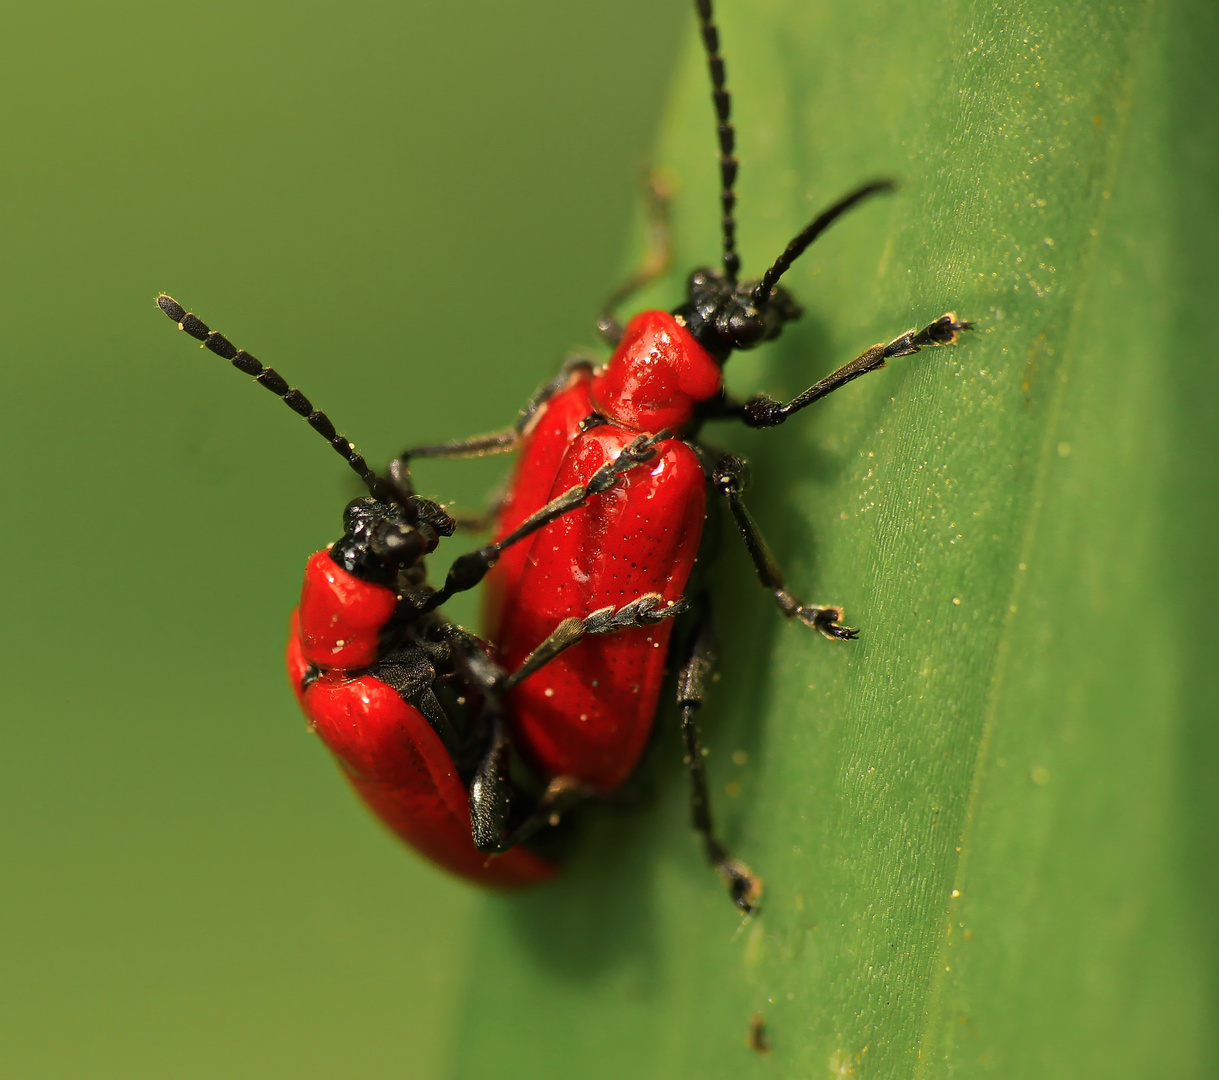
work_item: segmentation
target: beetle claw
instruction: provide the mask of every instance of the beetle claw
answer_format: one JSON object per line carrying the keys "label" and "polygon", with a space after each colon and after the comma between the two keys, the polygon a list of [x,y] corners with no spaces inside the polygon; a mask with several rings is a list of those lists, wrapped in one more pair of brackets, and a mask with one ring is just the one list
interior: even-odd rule
{"label": "beetle claw", "polygon": [[853,640],[859,637],[859,629],[843,626],[840,621],[844,616],[843,609],[836,607],[810,606],[800,606],[795,613],[796,617],[806,625],[816,630],[831,640]]}
{"label": "beetle claw", "polygon": [[734,859],[723,859],[716,864],[716,869],[728,888],[731,898],[738,908],[746,915],[756,915],[763,887],[763,883],[745,863]]}

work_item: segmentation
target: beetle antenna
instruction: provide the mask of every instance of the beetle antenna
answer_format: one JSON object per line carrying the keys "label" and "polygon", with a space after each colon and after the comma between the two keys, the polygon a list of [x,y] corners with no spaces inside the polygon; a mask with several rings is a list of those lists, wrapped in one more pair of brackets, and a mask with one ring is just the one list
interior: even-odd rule
{"label": "beetle antenna", "polygon": [[738,170],[738,159],[734,156],[735,132],[730,118],[731,100],[726,84],[725,64],[719,53],[719,34],[713,19],[711,0],[695,0],[700,32],[712,84],[712,97],[717,118],[722,214],[723,248],[723,263],[725,275],[730,282],[735,284],[741,262],[736,251],[736,223],[734,212],[737,197],[734,188]]}
{"label": "beetle antenna", "polygon": [[783,275],[800,255],[836,220],[859,202],[873,195],[894,190],[896,186],[892,180],[877,180],[869,183],[855,190],[821,213],[793,239],[751,292],[750,301],[755,307],[761,308],[768,304],[775,286]]}
{"label": "beetle antenna", "polygon": [[338,432],[326,414],[313,408],[312,404],[299,390],[292,388],[274,369],[267,367],[246,351],[237,349],[225,336],[211,329],[193,313],[189,313],[172,297],[162,294],[156,299],[160,309],[185,332],[202,342],[203,346],[219,356],[230,361],[234,367],[250,376],[281,399],[295,412],[306,419],[310,426],[321,435],[360,477],[374,497],[383,499],[387,484],[373,472],[351,442]]}

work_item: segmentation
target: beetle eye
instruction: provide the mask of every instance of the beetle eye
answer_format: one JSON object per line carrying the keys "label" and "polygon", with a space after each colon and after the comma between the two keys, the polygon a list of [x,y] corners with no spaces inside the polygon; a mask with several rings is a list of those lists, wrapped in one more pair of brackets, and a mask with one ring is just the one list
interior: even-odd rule
{"label": "beetle eye", "polygon": [[766,336],[766,323],[758,311],[754,308],[733,304],[725,314],[724,321],[721,325],[725,325],[725,336],[732,341],[734,347],[740,349],[749,348],[759,343]]}
{"label": "beetle eye", "polygon": [[411,527],[395,523],[386,522],[379,528],[375,529],[370,544],[372,552],[382,561],[400,566],[407,566],[418,561],[424,553],[424,540],[420,533]]}
{"label": "beetle eye", "polygon": [[451,536],[456,530],[456,523],[438,503],[416,496],[413,507],[420,524],[428,526],[441,536]]}
{"label": "beetle eye", "polygon": [[349,533],[353,532],[362,524],[368,521],[373,516],[373,508],[376,504],[375,500],[368,496],[353,499],[344,510],[343,519],[344,530]]}

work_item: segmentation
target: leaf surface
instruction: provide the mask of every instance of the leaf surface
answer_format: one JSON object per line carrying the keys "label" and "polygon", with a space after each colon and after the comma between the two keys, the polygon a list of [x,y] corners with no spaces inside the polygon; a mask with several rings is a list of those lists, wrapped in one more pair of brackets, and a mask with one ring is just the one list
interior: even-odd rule
{"label": "leaf surface", "polygon": [[[967,343],[902,359],[772,432],[707,431],[708,439],[748,454],[755,474],[749,500],[798,594],[845,607],[862,639],[837,646],[777,617],[729,535],[716,567],[723,672],[703,717],[719,818],[730,845],[766,879],[764,914],[741,927],[686,829],[686,792],[672,711],[665,712],[644,780],[649,805],[598,814],[563,882],[526,898],[485,901],[460,1050],[462,1075],[619,1077],[1000,1075],[1006,1077],[1204,1075],[1214,1018],[1215,938],[1206,909],[1216,822],[1202,761],[1215,762],[1200,665],[1204,603],[1189,591],[1210,523],[1215,437],[1196,399],[1216,388],[1212,369],[1179,357],[1170,327],[1196,325],[1215,288],[1205,238],[1215,236],[1214,161],[1214,81],[1199,61],[1215,37],[1213,15],[1155,6],[953,3],[885,8],[789,2],[718,5],[738,132],[741,251],[755,275],[818,210],[866,178],[895,175],[902,189],[837,223],[785,279],[809,314],[777,344],[730,361],[730,385],[789,397],[866,346],[952,310],[978,323]],[[717,259],[713,131],[704,68],[690,38],[658,154],[678,183],[675,273],[645,299],[672,307],[685,270]],[[763,1016],[774,1051],[763,1058],[744,1046],[752,1015]]]}

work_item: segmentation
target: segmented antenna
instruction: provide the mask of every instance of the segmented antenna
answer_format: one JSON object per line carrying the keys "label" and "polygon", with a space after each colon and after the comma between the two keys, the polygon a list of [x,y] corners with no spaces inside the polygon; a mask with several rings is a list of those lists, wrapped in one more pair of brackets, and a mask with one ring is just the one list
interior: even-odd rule
{"label": "segmented antenna", "polygon": [[839,217],[862,200],[876,194],[893,190],[896,185],[890,180],[881,180],[869,183],[852,192],[819,215],[790,242],[785,250],[765,273],[750,295],[750,301],[757,309],[769,304],[774,286],[799,256]]}
{"label": "segmented antenna", "polygon": [[245,350],[239,350],[219,332],[213,331],[195,315],[187,312],[173,297],[163,294],[157,298],[158,306],[179,328],[198,340],[213,353],[231,362],[234,367],[250,376],[281,399],[316,430],[360,477],[374,497],[384,497],[385,482],[379,479],[350,441],[338,433],[330,419],[323,412],[316,410],[301,391],[291,387],[274,369],[265,366]]}
{"label": "segmented antenna", "polygon": [[738,170],[738,161],[734,155],[735,133],[730,119],[731,101],[726,85],[725,63],[719,53],[718,30],[713,20],[711,0],[694,0],[712,85],[712,96],[717,118],[721,191],[723,243],[723,264],[726,277],[732,283],[736,282],[740,264],[736,248],[734,210],[737,198],[734,188]]}

